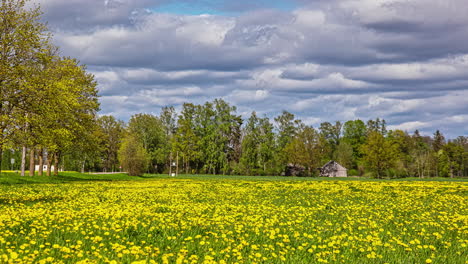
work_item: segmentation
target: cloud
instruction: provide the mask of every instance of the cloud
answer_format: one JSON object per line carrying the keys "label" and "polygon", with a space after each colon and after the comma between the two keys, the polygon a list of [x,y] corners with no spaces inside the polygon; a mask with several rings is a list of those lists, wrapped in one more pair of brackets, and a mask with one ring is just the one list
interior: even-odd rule
{"label": "cloud", "polygon": [[[243,2],[219,1],[130,0],[37,0],[42,6],[44,15],[55,35],[55,43],[60,46],[63,55],[76,57],[94,73],[99,84],[103,114],[112,114],[125,119],[138,112],[157,113],[161,106],[172,105],[179,107],[184,102],[202,103],[215,98],[223,98],[238,106],[240,115],[248,116],[253,111],[272,117],[284,110],[293,112],[308,124],[318,126],[320,122],[353,119],[385,118],[393,129],[411,130],[418,128],[428,135],[437,129],[443,129],[448,137],[468,134],[466,115],[468,111],[468,45],[468,7],[463,0],[406,0],[252,1],[247,4]],[[169,12],[182,3],[196,14],[208,9],[210,14],[194,15]]]}

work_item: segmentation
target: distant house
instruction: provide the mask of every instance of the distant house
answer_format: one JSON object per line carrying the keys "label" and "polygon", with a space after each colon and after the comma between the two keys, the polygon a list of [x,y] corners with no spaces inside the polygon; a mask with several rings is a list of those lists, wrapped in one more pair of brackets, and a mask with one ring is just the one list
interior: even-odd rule
{"label": "distant house", "polygon": [[321,177],[347,177],[347,169],[345,168],[335,161],[330,161],[323,166],[324,167],[319,168]]}

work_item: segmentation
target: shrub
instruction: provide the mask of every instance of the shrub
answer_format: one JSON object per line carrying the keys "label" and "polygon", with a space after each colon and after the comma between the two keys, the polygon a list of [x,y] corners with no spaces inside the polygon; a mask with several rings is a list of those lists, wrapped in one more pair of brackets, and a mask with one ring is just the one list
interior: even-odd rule
{"label": "shrub", "polygon": [[359,171],[355,169],[352,169],[348,170],[348,176],[360,176],[359,172],[357,172]]}
{"label": "shrub", "polygon": [[130,176],[142,176],[147,167],[148,161],[148,156],[141,142],[140,142],[132,135],[127,135],[124,139],[118,153],[119,159],[122,165],[123,169],[127,171]]}

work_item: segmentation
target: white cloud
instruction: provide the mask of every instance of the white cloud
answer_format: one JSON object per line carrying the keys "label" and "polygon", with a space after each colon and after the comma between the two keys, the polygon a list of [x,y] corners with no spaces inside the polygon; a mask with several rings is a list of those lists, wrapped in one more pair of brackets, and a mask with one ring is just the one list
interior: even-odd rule
{"label": "white cloud", "polygon": [[285,109],[293,112],[310,124],[328,121],[355,119],[386,118],[392,128],[411,130],[418,128],[428,133],[441,125],[450,131],[449,135],[467,135],[468,88],[468,18],[466,0],[354,0],[310,1],[292,11],[257,10],[229,16],[160,14],[150,11],[166,0],[100,0],[37,0],[42,6],[63,55],[75,57],[89,66],[99,83],[103,113],[112,113],[123,119],[139,112],[158,112],[161,105],[179,105],[185,102],[203,103],[219,96],[239,106],[239,113],[248,114],[253,110],[271,117]]}

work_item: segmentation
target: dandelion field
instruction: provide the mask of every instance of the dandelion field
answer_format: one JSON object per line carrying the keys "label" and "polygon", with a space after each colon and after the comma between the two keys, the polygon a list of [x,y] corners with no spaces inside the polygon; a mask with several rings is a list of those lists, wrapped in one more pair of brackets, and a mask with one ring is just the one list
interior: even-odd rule
{"label": "dandelion field", "polygon": [[467,263],[468,224],[467,205],[468,185],[464,182],[356,181],[262,181],[211,179],[161,179],[139,181],[97,182],[77,182],[61,184],[0,185],[0,263],[240,263]]}

